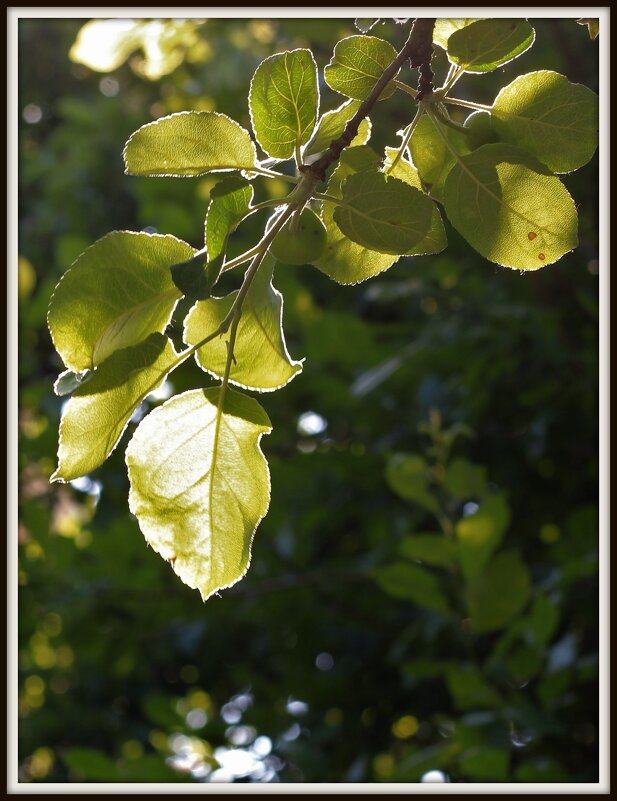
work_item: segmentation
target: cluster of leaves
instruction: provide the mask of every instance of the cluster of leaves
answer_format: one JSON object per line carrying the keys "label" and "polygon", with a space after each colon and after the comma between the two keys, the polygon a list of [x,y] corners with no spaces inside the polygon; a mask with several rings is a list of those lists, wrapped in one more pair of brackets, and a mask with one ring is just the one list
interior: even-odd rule
{"label": "cluster of leaves", "polygon": [[[438,767],[453,781],[595,781],[597,774],[597,417],[597,279],[595,161],[566,181],[580,208],[580,246],[558,265],[521,281],[515,271],[486,269],[444,218],[448,251],[421,263],[413,259],[357,287],[339,287],[311,268],[277,269],[276,284],[285,297],[285,331],[291,352],[306,355],[304,378],[267,397],[267,410],[277,425],[267,442],[274,498],[280,498],[263,522],[248,577],[204,608],[144,542],[126,507],[126,470],[119,446],[90,479],[46,486],[57,446],[54,426],[67,399],[48,393],[60,363],[45,329],[46,302],[60,274],[89,242],[111,228],[155,226],[197,243],[211,176],[188,181],[123,178],[118,145],[144,121],[144,114],[217,108],[248,124],[244,76],[273,51],[309,46],[323,64],[336,41],[352,31],[333,20],[210,21],[200,33],[215,59],[187,63],[168,78],[151,83],[136,76],[128,64],[114,73],[118,95],[106,96],[111,80],[69,65],[65,57],[80,21],[29,21],[23,29],[20,103],[39,103],[45,115],[37,126],[20,121],[22,197],[20,259],[20,476],[23,502],[20,527],[19,749],[22,781],[333,781],[415,781]],[[426,489],[454,526],[495,495],[505,498],[512,520],[482,572],[503,552],[519,552],[531,581],[526,606],[500,628],[482,633],[462,624],[470,584],[461,574],[402,553],[402,540],[443,530],[433,510],[392,494],[383,473],[391,451],[425,462]],[[592,87],[596,80],[595,49],[571,19],[534,21],[540,45],[524,54],[525,71],[552,68]],[[442,612],[406,596],[402,585],[379,588],[380,569],[399,562],[430,573],[449,608]],[[462,420],[477,432],[473,439],[458,437],[453,458],[442,463],[414,428],[439,406],[446,426]],[[463,499],[443,489],[443,477],[464,455],[467,469],[488,477],[483,495]],[[401,120],[408,94],[398,90],[373,115],[372,140],[384,142]],[[484,102],[515,76],[516,61],[480,80],[468,75],[457,87],[463,98],[481,82]],[[535,607],[560,610],[554,633],[541,646],[531,612]],[[204,375],[192,359],[171,376],[175,393],[200,386]],[[230,238],[229,247],[247,249],[259,236],[256,213]],[[144,413],[172,391],[169,383],[140,408],[124,434],[128,440]],[[322,434],[298,422],[310,408],[322,415]],[[376,34],[395,41],[399,28],[381,22]],[[271,755],[259,758],[259,734],[271,738]],[[274,179],[263,186],[269,199],[282,192]],[[181,320],[191,303],[179,303],[174,318]],[[321,104],[338,105],[323,86]],[[495,606],[504,587],[498,587],[486,606]],[[232,269],[218,295],[232,289]],[[477,692],[478,673],[489,691]],[[446,58],[440,47],[435,72]]]}
{"label": "cluster of leaves", "polygon": [[[194,177],[229,170],[240,174],[222,180],[212,193],[205,224],[205,246],[200,252],[174,236],[120,231],[109,234],[87,249],[60,281],[50,303],[48,321],[53,341],[67,368],[55,384],[57,394],[71,394],[60,425],[59,465],[51,479],[69,481],[92,472],[111,454],[140,402],[163,384],[170,372],[194,355],[200,368],[221,381],[220,388],[192,390],[171,399],[141,422],[125,454],[132,488],[128,500],[148,542],[189,586],[198,588],[204,599],[241,578],[249,565],[252,537],[269,504],[269,474],[258,442],[271,428],[267,414],[255,400],[229,389],[229,384],[263,393],[285,386],[302,368],[288,353],[282,329],[282,298],[271,283],[276,263],[309,261],[339,283],[356,283],[383,272],[401,256],[437,253],[446,246],[445,229],[435,200],[441,202],[451,223],[481,255],[505,266],[531,271],[554,262],[577,245],[577,216],[574,202],[555,173],[573,171],[587,162],[596,150],[598,100],[592,91],[548,70],[522,75],[500,91],[491,108],[451,97],[451,90],[462,74],[492,72],[527,50],[534,41],[534,29],[524,20],[437,20],[433,41],[447,52],[450,68],[442,87],[421,100],[398,148],[387,148],[383,157],[366,145],[371,130],[366,114],[376,99],[385,100],[399,89],[416,98],[417,92],[393,76],[374,98],[375,88],[397,56],[387,41],[363,34],[340,40],[323,75],[329,87],[349,98],[338,108],[320,115],[317,66],[310,49],[299,49],[276,54],[259,64],[250,84],[249,107],[254,136],[266,157],[261,159],[248,131],[226,115],[214,112],[180,112],[144,125],[129,138],[123,154],[129,175]],[[248,216],[274,206],[261,241],[233,260],[226,257],[230,236]],[[310,166],[345,131],[350,139],[324,193],[316,191],[321,178]],[[295,186],[287,196],[254,204],[253,182],[260,177],[290,180]],[[164,333],[182,296],[195,302],[184,323],[182,351]],[[250,261],[240,289],[219,298],[211,293],[224,272]],[[462,126],[449,118],[446,103],[479,109]],[[272,170],[273,165],[295,160],[296,177]],[[320,219],[306,205],[320,201]]]}

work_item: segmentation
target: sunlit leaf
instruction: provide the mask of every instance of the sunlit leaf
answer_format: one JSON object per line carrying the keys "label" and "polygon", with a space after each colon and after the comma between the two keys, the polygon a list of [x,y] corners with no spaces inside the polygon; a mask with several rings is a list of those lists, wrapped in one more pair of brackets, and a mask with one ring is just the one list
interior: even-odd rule
{"label": "sunlit leaf", "polygon": [[249,97],[249,105],[255,137],[264,151],[271,157],[282,159],[290,158],[298,148],[309,140],[313,132],[317,118],[319,99],[317,79],[317,66],[310,49],[298,49],[273,55],[265,59],[257,68],[251,82]]}
{"label": "sunlit leaf", "polygon": [[261,436],[271,430],[270,421],[261,406],[253,399],[227,388],[221,415],[217,410],[220,388],[193,390],[176,396],[149,414],[138,427],[126,451],[130,483],[129,505],[148,543],[167,561],[185,584],[199,590],[204,601],[215,592],[235,584],[245,573],[250,563],[252,539],[257,526],[267,511],[270,491],[268,466],[259,446]]}
{"label": "sunlit leaf", "polygon": [[469,612],[474,629],[479,632],[487,632],[500,628],[508,623],[521,612],[527,602],[530,591],[530,574],[516,551],[508,551],[499,554],[485,567],[482,573],[469,584],[467,594]]}
{"label": "sunlit leaf", "polygon": [[334,212],[334,220],[344,234],[358,244],[387,254],[402,255],[419,245],[430,229],[433,207],[431,200],[423,193],[397,178],[387,177],[382,172],[365,171],[349,176],[342,187],[342,204],[337,206]]}
{"label": "sunlit leaf", "polygon": [[[338,42],[334,49],[333,57],[324,70],[324,78],[330,88],[348,97],[358,100],[364,100],[370,93],[378,79],[396,57],[396,49],[388,42],[377,37],[356,35],[345,38]],[[390,97],[396,89],[393,78],[386,86],[380,95],[380,100]]]}
{"label": "sunlit leaf", "polygon": [[60,425],[58,467],[51,479],[66,482],[89,473],[102,464],[116,446],[133,413],[146,396],[159,387],[177,361],[178,356],[169,340],[161,333],[154,333],[140,344],[115,352],[99,366],[88,381],[74,392],[64,409]]}
{"label": "sunlit leaf", "polygon": [[[306,146],[302,154],[305,159],[310,156],[319,153],[327,148],[333,140],[337,139],[344,131],[346,124],[354,115],[362,104],[358,100],[348,100],[336,109],[326,112],[320,119],[316,130],[311,140]],[[351,142],[349,146],[362,146],[370,139],[371,127],[370,119],[365,117],[361,122],[358,128],[358,132]]]}
{"label": "sunlit leaf", "polygon": [[589,161],[595,152],[598,142],[599,108],[598,96],[586,86],[570,82],[564,75],[548,70],[543,70],[519,76],[499,92],[491,110],[493,127],[500,139],[528,151],[555,172],[564,173],[578,169]]}
{"label": "sunlit leaf", "polygon": [[433,32],[433,41],[447,51],[449,37],[455,32],[464,28],[478,21],[481,18],[438,18],[436,20]]}
{"label": "sunlit leaf", "polygon": [[173,282],[170,272],[171,265],[189,259],[195,252],[194,248],[173,236],[128,232],[112,232],[96,242],[83,253],[61,279],[50,301],[48,323],[54,345],[68,367],[77,372],[94,368],[115,351],[138,343],[155,331],[162,332],[170,321],[173,310],[181,294]]}
{"label": "sunlit leaf", "polygon": [[576,20],[577,24],[585,26],[585,24],[588,28],[589,37],[594,40],[598,37],[599,33],[599,19],[595,18],[581,18]]}
{"label": "sunlit leaf", "polygon": [[59,396],[69,395],[86,382],[91,379],[94,374],[93,370],[87,370],[80,372],[75,372],[71,370],[66,370],[59,375],[54,384],[54,393]]}
{"label": "sunlit leaf", "polygon": [[[420,242],[406,253],[406,256],[434,254],[441,252],[447,245],[447,239],[440,212],[436,204],[432,204],[432,214],[428,232]],[[394,168],[389,170],[398,151],[398,149],[386,147],[383,171],[419,190],[423,189],[418,170],[404,158],[399,159]]]}
{"label": "sunlit leaf", "polygon": [[246,179],[236,176],[228,176],[212,188],[205,225],[205,239],[208,257],[208,263],[206,280],[208,285],[212,287],[220,272],[226,254],[228,238],[248,212],[253,196],[253,187]]}
{"label": "sunlit leaf", "polygon": [[257,160],[255,147],[247,131],[226,115],[213,112],[186,111],[169,115],[140,127],[127,141],[123,154],[127,173],[132,175],[188,177],[202,175],[209,172],[236,170],[247,170],[255,166]]}
{"label": "sunlit leaf", "polygon": [[354,22],[355,26],[359,30],[364,34],[368,33],[380,20],[379,18],[356,18]]}
{"label": "sunlit leaf", "polygon": [[[323,203],[321,215],[327,232],[327,242],[325,252],[321,258],[312,263],[329,277],[341,284],[354,284],[368,279],[388,269],[397,261],[397,257],[380,253],[357,244],[344,235],[334,220],[335,205],[331,203]],[[326,192],[335,197],[342,197],[341,186],[350,175],[367,168],[380,169],[380,158],[369,146],[351,148],[344,150],[339,165],[331,176]]]}
{"label": "sunlit leaf", "polygon": [[[271,285],[275,260],[267,255],[248,292],[243,305],[234,348],[234,358],[230,373],[230,381],[242,387],[264,391],[275,390],[287,384],[302,368],[302,361],[294,361],[288,353],[282,329],[282,295]],[[226,297],[209,299],[195,304],[185,321],[185,342],[190,345],[196,344],[215,330],[228,313],[237,295],[235,291]],[[227,337],[223,335],[202,346],[196,353],[196,360],[203,369],[218,378],[223,377],[227,356]]]}
{"label": "sunlit leaf", "polygon": [[532,46],[536,33],[529,23],[521,19],[488,19],[476,21],[449,35],[447,48],[449,60],[467,72],[482,73],[497,69],[523,53]]}
{"label": "sunlit leaf", "polygon": [[206,279],[206,267],[208,259],[207,252],[202,252],[198,253],[189,260],[176,264],[172,265],[170,269],[173,282],[183,295],[192,299],[203,299],[210,296],[210,287]]}
{"label": "sunlit leaf", "polygon": [[436,129],[434,124],[427,115],[423,115],[418,122],[412,134],[409,145],[412,159],[425,188],[434,197],[442,203],[445,180],[456,161],[456,157],[451,151],[463,155],[470,152],[467,138],[464,134],[445,126],[441,129],[448,142],[449,147]]}
{"label": "sunlit leaf", "polygon": [[578,222],[575,204],[565,187],[557,177],[539,172],[544,168],[523,151],[508,145],[488,144],[459,159],[448,175],[444,190],[444,203],[447,215],[453,225],[475,249],[489,260],[508,267],[524,270],[534,270],[554,262],[576,247]]}

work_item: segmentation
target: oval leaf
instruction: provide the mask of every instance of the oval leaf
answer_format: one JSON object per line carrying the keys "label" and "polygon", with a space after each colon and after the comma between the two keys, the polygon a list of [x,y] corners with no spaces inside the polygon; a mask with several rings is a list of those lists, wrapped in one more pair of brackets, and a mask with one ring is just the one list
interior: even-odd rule
{"label": "oval leaf", "polygon": [[210,288],[214,285],[220,273],[226,253],[228,238],[248,212],[253,196],[253,187],[248,181],[237,176],[229,176],[220,182],[212,189],[205,224],[205,239],[208,258],[208,262],[206,282]]}
{"label": "oval leaf", "polygon": [[[330,278],[341,284],[355,284],[368,279],[389,269],[397,260],[396,256],[387,255],[364,247],[354,242],[345,235],[334,221],[335,206],[331,203],[323,202],[321,215],[327,234],[327,244],[323,255],[317,260],[313,262],[316,267]],[[339,165],[333,173],[328,184],[327,193],[335,197],[342,197],[341,186],[349,176],[368,167],[379,170],[380,162],[379,156],[369,147],[354,147],[343,151]]]}
{"label": "oval leaf", "polygon": [[493,631],[505,625],[521,612],[527,602],[530,592],[530,575],[516,550],[498,554],[468,587],[468,606],[473,628],[479,632]]}
{"label": "oval leaf", "polygon": [[217,591],[233,585],[244,575],[250,563],[252,538],[258,524],[267,512],[270,494],[268,465],[259,446],[261,436],[271,431],[271,424],[264,410],[255,400],[227,389],[221,414],[217,409],[220,388],[205,390],[193,390],[176,396],[149,414],[138,427],[126,451],[126,460],[130,479],[129,508],[136,516],[144,536],[153,549],[172,564],[174,570],[184,583],[199,590],[204,600]]}
{"label": "oval leaf", "polygon": [[[395,48],[388,42],[378,37],[354,35],[339,41],[335,47],[332,58],[324,71],[324,78],[330,88],[348,97],[358,100],[364,100],[370,93],[378,79],[395,58],[397,54]],[[392,79],[382,92],[379,101],[389,97],[397,90]]]}
{"label": "oval leaf", "polygon": [[396,562],[374,570],[373,575],[377,582],[386,593],[402,600],[408,600],[422,606],[430,608],[444,615],[449,613],[449,604],[441,588],[439,581],[435,575],[422,567],[405,562]]}
{"label": "oval leaf", "polygon": [[[409,145],[412,160],[418,171],[426,190],[439,201],[443,202],[443,190],[446,178],[456,161],[456,157],[452,151],[461,155],[470,152],[466,135],[450,128],[442,127],[442,137],[428,116],[424,114],[418,122],[412,134]],[[447,140],[448,144],[444,141],[444,136]]]}
{"label": "oval leaf", "polygon": [[130,232],[112,232],[99,240],[80,255],[58,284],[50,301],[48,324],[55,347],[67,366],[74,371],[90,369],[101,363],[115,351],[138,343],[156,331],[162,332],[168,323],[181,293],[172,281],[170,266],[191,258],[196,252],[190,245],[172,236]]}
{"label": "oval leaf", "polygon": [[[292,360],[287,350],[282,328],[283,297],[271,284],[275,260],[267,255],[246,295],[237,332],[234,357],[230,373],[230,381],[239,386],[260,391],[271,391],[286,385],[302,368],[302,361]],[[223,298],[212,298],[196,304],[191,310],[185,321],[185,342],[189,345],[195,345],[217,328],[228,313],[237,295],[237,291]],[[217,378],[222,378],[227,358],[227,346],[225,337],[221,336],[207,343],[196,352],[196,360],[200,367]]]}
{"label": "oval leaf", "polygon": [[[317,154],[327,149],[331,142],[342,134],[348,121],[352,118],[361,105],[360,101],[354,100],[348,100],[336,109],[327,112],[321,117],[316,131],[312,138],[303,151],[304,158]],[[348,146],[360,146],[365,144],[370,137],[371,129],[370,119],[365,117],[359,125],[357,134]]]}
{"label": "oval leaf", "polygon": [[466,71],[472,73],[483,73],[497,69],[523,53],[532,46],[536,33],[529,23],[521,19],[487,19],[477,21],[449,35],[447,48],[449,60]]}
{"label": "oval leaf", "polygon": [[488,259],[504,266],[524,270],[534,270],[554,262],[577,246],[577,215],[574,201],[558,178],[534,170],[530,165],[542,167],[523,151],[508,145],[488,144],[459,159],[448,175],[444,190],[444,206],[449,219],[462,236],[480,253]]}
{"label": "oval leaf", "polygon": [[597,147],[599,118],[598,96],[586,86],[569,82],[565,76],[549,70],[544,70],[520,76],[498,93],[492,108],[493,128],[501,140],[511,143],[528,151],[555,172],[564,173],[578,169],[591,159]]}
{"label": "oval leaf", "polygon": [[388,178],[382,173],[374,171],[365,171],[349,176],[342,187],[342,205],[337,206],[334,213],[334,220],[344,234],[358,244],[388,254],[403,255],[421,242],[428,232],[431,222],[433,204],[425,194],[396,178]]}
{"label": "oval leaf", "polygon": [[451,35],[456,31],[466,27],[480,20],[482,18],[438,18],[435,23],[433,33],[433,41],[445,50],[448,50],[448,41]]}
{"label": "oval leaf", "polygon": [[102,464],[115,448],[133,413],[146,396],[159,387],[178,360],[178,356],[169,340],[160,333],[155,333],[138,345],[115,352],[96,369],[87,383],[76,390],[64,408],[61,421],[58,457],[58,467],[50,480],[66,482],[87,474]]}
{"label": "oval leaf", "polygon": [[247,131],[235,121],[223,114],[212,112],[187,111],[172,114],[142,126],[127,141],[123,155],[127,174],[143,176],[165,176],[188,177],[202,175],[209,172],[250,169],[256,165],[257,160],[255,147]]}
{"label": "oval leaf", "polygon": [[[435,254],[441,252],[447,245],[446,235],[440,212],[436,204],[432,204],[433,206],[430,226],[426,235],[418,244],[405,254],[406,256]],[[413,187],[421,191],[422,185],[418,171],[413,165],[402,157],[390,172],[390,167],[399,150],[386,147],[383,170]]]}
{"label": "oval leaf", "polygon": [[299,49],[276,54],[267,58],[258,66],[252,79],[249,94],[249,106],[254,134],[262,149],[271,157],[281,159],[290,158],[298,148],[309,140],[313,132],[317,118],[319,99],[317,80],[317,67],[311,51],[307,49]]}

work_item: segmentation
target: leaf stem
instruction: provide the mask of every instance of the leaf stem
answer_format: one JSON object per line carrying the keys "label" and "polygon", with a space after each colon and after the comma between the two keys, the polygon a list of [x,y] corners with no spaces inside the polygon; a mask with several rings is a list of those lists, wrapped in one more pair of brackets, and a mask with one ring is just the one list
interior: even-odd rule
{"label": "leaf stem", "polygon": [[389,168],[387,169],[385,174],[388,175],[392,172],[402,157],[409,144],[412,135],[423,113],[423,108],[419,106],[413,119],[407,128],[406,134],[398,151]]}
{"label": "leaf stem", "polygon": [[407,84],[397,79],[396,78],[393,82],[395,86],[399,89],[415,98],[417,97],[418,93],[417,91]]}
{"label": "leaf stem", "polygon": [[245,171],[249,173],[253,172],[266,177],[273,178],[277,178],[291,183],[298,184],[300,179],[294,176],[290,176],[279,172],[270,170],[260,167],[255,166]]}
{"label": "leaf stem", "polygon": [[448,97],[444,97],[443,102],[460,106],[473,109],[486,111],[490,113],[492,109],[492,106],[490,106],[475,102],[457,98]]}

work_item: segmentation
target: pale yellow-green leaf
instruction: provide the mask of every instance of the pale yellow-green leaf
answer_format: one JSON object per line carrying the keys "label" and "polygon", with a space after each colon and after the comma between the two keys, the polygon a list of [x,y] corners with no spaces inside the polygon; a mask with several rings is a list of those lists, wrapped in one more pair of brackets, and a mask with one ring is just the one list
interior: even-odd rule
{"label": "pale yellow-green leaf", "polygon": [[[358,100],[363,100],[369,95],[377,81],[396,56],[396,50],[390,43],[377,37],[362,35],[355,35],[340,40],[335,47],[332,58],[324,70],[324,78],[330,88],[348,97]],[[379,100],[385,99],[392,95],[396,89],[393,79],[387,85],[381,93]]]}
{"label": "pale yellow-green leaf", "polygon": [[94,368],[115,351],[139,343],[151,333],[164,330],[181,295],[171,278],[170,266],[193,257],[195,249],[173,236],[122,231],[117,231],[104,236],[80,255],[56,287],[49,306],[48,323],[53,342],[67,367],[76,372]]}
{"label": "pale yellow-green leaf", "polygon": [[522,270],[535,270],[554,262],[576,247],[578,222],[574,201],[558,178],[541,172],[544,168],[524,151],[506,144],[486,144],[466,156],[459,157],[447,178],[444,190],[444,206],[450,221],[475,249],[488,259],[504,266]]}
{"label": "pale yellow-green leaf", "polygon": [[[317,154],[327,149],[331,142],[339,137],[344,131],[346,124],[358,110],[361,104],[359,100],[348,100],[336,109],[324,113],[320,119],[316,130],[311,140],[306,146],[303,151],[304,158]],[[369,140],[371,131],[371,123],[369,118],[365,117],[361,122],[358,128],[358,132],[350,143],[351,147],[364,145]]]}
{"label": "pale yellow-green leaf", "polygon": [[519,76],[499,92],[491,109],[493,129],[502,140],[527,150],[554,172],[565,173],[578,169],[588,162],[596,151],[598,141],[599,109],[598,96],[589,88],[580,84],[572,83],[563,75],[549,70],[542,70]]}
{"label": "pale yellow-green leaf", "polygon": [[220,388],[206,390],[193,390],[174,397],[148,415],[138,427],[126,451],[130,484],[129,505],[148,543],[167,561],[185,584],[199,590],[204,600],[241,579],[249,566],[253,536],[259,522],[265,515],[269,506],[270,486],[268,465],[259,446],[261,436],[272,429],[264,409],[253,399],[227,388],[221,416],[217,410]]}
{"label": "pale yellow-green leaf", "polygon": [[235,121],[223,114],[212,112],[186,111],[172,114],[145,125],[132,134],[125,146],[123,155],[127,174],[152,177],[161,176],[191,177],[213,172],[250,169],[256,165],[257,158],[255,147],[247,131]]}
{"label": "pale yellow-green leaf", "polygon": [[304,144],[310,139],[315,126],[319,104],[319,96],[317,78],[317,66],[310,49],[298,49],[273,55],[265,59],[257,68],[251,81],[249,96],[249,107],[254,134],[262,149],[271,157],[282,159],[290,158]]}
{"label": "pale yellow-green leaf", "polygon": [[[302,368],[302,361],[294,361],[288,353],[282,329],[282,296],[272,285],[274,258],[267,255],[257,273],[244,301],[234,349],[234,359],[230,372],[230,381],[239,386],[260,391],[271,391],[286,385]],[[212,298],[198,302],[191,310],[185,322],[185,343],[194,346],[217,328],[228,313],[237,295],[237,291],[221,298]],[[227,335],[222,335],[202,346],[196,353],[196,359],[201,368],[219,379],[223,376],[227,357]]]}
{"label": "pale yellow-green leaf", "polygon": [[481,73],[493,71],[519,56],[532,46],[535,38],[535,31],[525,19],[501,19],[478,20],[452,33],[448,39],[448,59],[466,72]]}
{"label": "pale yellow-green leaf", "polygon": [[161,333],[153,333],[142,343],[115,352],[98,367],[89,379],[76,389],[64,408],[60,425],[58,467],[51,480],[66,482],[87,474],[102,464],[116,446],[134,411],[145,398],[162,384],[170,370],[178,362],[178,356],[169,340]]}
{"label": "pale yellow-green leaf", "polygon": [[483,18],[437,18],[435,24],[433,34],[433,41],[447,51],[449,37],[456,31],[482,19]]}

